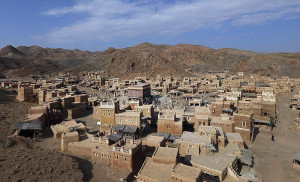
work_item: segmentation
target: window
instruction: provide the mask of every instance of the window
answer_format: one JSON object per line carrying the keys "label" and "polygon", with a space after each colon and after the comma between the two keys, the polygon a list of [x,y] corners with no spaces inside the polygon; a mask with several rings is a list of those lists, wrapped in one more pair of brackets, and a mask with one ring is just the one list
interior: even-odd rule
{"label": "window", "polygon": [[242,121],[242,127],[246,127],[246,121]]}
{"label": "window", "polygon": [[169,125],[168,123],[167,128],[170,128],[170,124]]}
{"label": "window", "polygon": [[108,115],[110,116],[112,114],[109,113]]}
{"label": "window", "polygon": [[110,128],[113,126],[109,125],[109,129]]}
{"label": "window", "polygon": [[105,113],[102,114],[105,115]]}
{"label": "window", "polygon": [[102,153],[101,157],[103,158],[104,156]]}
{"label": "window", "polygon": [[124,161],[127,162],[127,158],[125,156]]}
{"label": "window", "polygon": [[117,155],[116,157],[117,161],[119,159],[119,155]]}
{"label": "window", "polygon": [[122,124],[122,119],[119,119],[119,123]]}
{"label": "window", "polygon": [[193,148],[193,145],[189,145],[189,148]]}

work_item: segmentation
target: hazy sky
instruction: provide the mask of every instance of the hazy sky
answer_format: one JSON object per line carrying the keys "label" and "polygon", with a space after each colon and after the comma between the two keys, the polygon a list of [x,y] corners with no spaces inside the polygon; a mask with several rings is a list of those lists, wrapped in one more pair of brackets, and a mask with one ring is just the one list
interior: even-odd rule
{"label": "hazy sky", "polygon": [[36,0],[0,0],[0,47],[10,44],[14,46],[27,45],[38,45],[44,47],[58,47],[70,49],[78,48],[84,50],[104,50],[110,47],[121,48],[136,45],[143,42],[147,42],[155,44],[168,44],[172,45],[182,43],[202,45],[214,48],[234,48],[264,52],[300,52],[300,0],[173,0],[160,1],[156,0]]}

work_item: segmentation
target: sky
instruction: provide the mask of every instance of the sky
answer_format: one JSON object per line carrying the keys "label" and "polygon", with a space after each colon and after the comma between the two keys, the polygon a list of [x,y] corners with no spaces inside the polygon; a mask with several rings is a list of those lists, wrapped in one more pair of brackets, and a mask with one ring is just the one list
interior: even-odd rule
{"label": "sky", "polygon": [[300,0],[168,0],[162,1],[154,0],[39,0],[0,0],[0,48],[7,45],[20,46],[26,46],[37,45],[43,47],[87,50],[94,51],[103,51],[110,47],[119,48],[130,47],[145,42],[156,44],[163,44],[174,45],[183,43],[207,46],[215,49],[224,48],[234,48],[259,52],[300,52]]}

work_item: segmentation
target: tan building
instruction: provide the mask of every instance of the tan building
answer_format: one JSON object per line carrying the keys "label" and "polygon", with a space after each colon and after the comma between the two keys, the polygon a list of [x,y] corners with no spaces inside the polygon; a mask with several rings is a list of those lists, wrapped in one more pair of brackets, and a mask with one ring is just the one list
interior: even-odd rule
{"label": "tan building", "polygon": [[163,147],[166,145],[166,140],[164,136],[158,136],[152,135],[148,135],[142,142],[143,150],[145,151],[144,154],[145,156],[150,157],[151,157],[156,149],[156,148]]}
{"label": "tan building", "polygon": [[198,132],[200,136],[208,136],[212,138],[214,144],[219,146],[220,147],[224,147],[226,145],[225,140],[225,135],[221,127],[209,126],[200,126],[199,130],[195,131]]}
{"label": "tan building", "polygon": [[194,131],[198,131],[200,126],[208,126],[210,125],[210,121],[211,119],[209,115],[196,115],[192,117],[191,120],[191,121],[194,125]]}
{"label": "tan building", "polygon": [[158,118],[158,127],[157,132],[166,133],[168,133],[176,135],[181,135],[183,131],[183,123],[182,118],[176,118],[176,115],[170,114],[166,114],[164,115],[159,115]]}
{"label": "tan building", "polygon": [[211,103],[211,116],[216,117],[222,116],[221,115],[223,112],[224,104],[222,100],[218,100],[215,102]]}
{"label": "tan building", "polygon": [[192,166],[201,169],[202,173],[206,174],[205,178],[202,180],[207,180],[211,181],[216,180],[223,181],[227,177],[232,176],[238,181],[249,181],[239,176],[236,171],[238,167],[237,164],[237,159],[235,155],[231,155],[219,153],[209,154],[204,153],[200,153],[200,155],[193,155],[191,156],[191,160]]}
{"label": "tan building", "polygon": [[171,174],[171,178],[170,182],[197,182],[201,181],[201,176],[202,172],[201,169],[185,165],[181,163],[178,163],[172,171]]}
{"label": "tan building", "polygon": [[17,100],[27,102],[36,102],[37,98],[34,97],[33,88],[34,87],[28,86],[20,86],[19,84],[18,91]]}
{"label": "tan building", "polygon": [[149,99],[150,99],[151,95],[151,88],[149,84],[142,84],[138,85],[135,85],[128,87],[128,98],[131,99],[139,99],[144,102]]}
{"label": "tan building", "polygon": [[231,119],[228,115],[224,114],[222,114],[221,117],[212,117],[210,122],[210,126],[222,127],[220,128],[222,128],[224,132],[234,132],[235,130],[235,122],[231,120]]}
{"label": "tan building", "polygon": [[138,111],[126,110],[126,111],[115,114],[115,124],[131,126],[135,126],[140,129],[141,129],[142,125],[141,119],[142,117],[142,111]]}
{"label": "tan building", "polygon": [[115,114],[119,113],[119,101],[115,101],[117,102],[101,102],[99,106],[94,107],[93,118],[101,121],[101,130],[106,131],[110,131],[111,129],[115,124]]}
{"label": "tan building", "polygon": [[86,131],[87,128],[82,123],[78,123],[74,120],[70,120],[72,121],[66,121],[56,125],[53,125],[50,127],[54,135],[53,137],[56,139],[60,139],[63,133],[66,133],[76,131]]}
{"label": "tan building", "polygon": [[130,140],[122,141],[121,139],[121,141],[113,146],[111,153],[111,163],[113,167],[123,168],[132,171],[136,169],[137,169],[138,165],[141,161],[143,159],[142,146],[141,141],[137,140]]}
{"label": "tan building", "polygon": [[238,133],[232,133],[226,132],[225,134],[226,136],[226,140],[227,138],[228,143],[237,144],[238,144],[239,147],[244,148],[244,141],[240,134]]}
{"label": "tan building", "polygon": [[246,114],[234,113],[232,121],[233,120],[235,123],[235,132],[239,132],[243,139],[243,140],[247,142],[251,142],[253,138],[253,128],[254,130],[253,124],[254,120],[253,118],[253,114]]}
{"label": "tan building", "polygon": [[184,131],[180,141],[180,147],[179,152],[180,156],[184,157],[187,155],[198,154],[207,146],[213,144],[213,138],[212,140],[211,136],[202,136],[197,133],[192,132],[188,132]]}
{"label": "tan building", "polygon": [[139,171],[137,177],[137,181],[140,182],[166,182],[171,180],[171,173],[173,169],[177,163],[178,153],[178,149],[176,148],[159,147],[154,153],[152,157],[153,158],[147,157]]}
{"label": "tan building", "polygon": [[143,106],[138,106],[134,108],[138,111],[142,111],[142,116],[143,116],[142,118],[150,124],[152,124],[153,123],[154,111],[153,105],[141,105]]}

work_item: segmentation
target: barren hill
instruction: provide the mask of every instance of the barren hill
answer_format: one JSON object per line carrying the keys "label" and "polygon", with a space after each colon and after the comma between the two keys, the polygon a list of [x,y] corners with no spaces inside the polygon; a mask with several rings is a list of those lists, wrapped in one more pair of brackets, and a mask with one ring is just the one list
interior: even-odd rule
{"label": "barren hill", "polygon": [[24,53],[14,47],[10,45],[7,45],[7,46],[1,49],[0,52],[0,56],[7,56],[5,57],[14,56],[23,56],[24,54]]}
{"label": "barren hill", "polygon": [[[7,51],[7,47],[0,50],[0,70],[13,75],[25,76],[32,74],[48,73],[57,72],[73,72],[97,70],[101,70],[110,76],[125,77],[137,76],[141,75],[154,76],[158,74],[163,75],[191,76],[208,71],[220,71],[227,67],[234,72],[242,71],[275,77],[283,76],[300,77],[300,53],[259,53],[228,48],[220,49],[214,49],[198,45],[179,44],[174,46],[166,45],[155,45],[148,43],[143,43],[136,46],[122,49],[118,49],[110,48],[103,52],[98,51],[94,52],[77,50],[73,50],[44,48],[36,46],[29,46],[31,47],[21,46],[14,49],[11,45],[9,49],[14,51]],[[10,56],[6,56],[6,52],[10,52]],[[189,68],[193,72],[186,72]]]}

